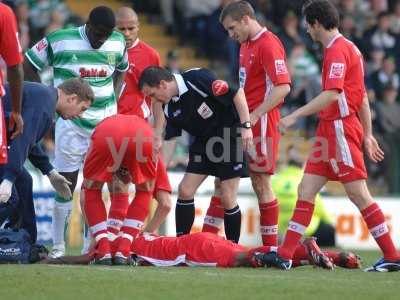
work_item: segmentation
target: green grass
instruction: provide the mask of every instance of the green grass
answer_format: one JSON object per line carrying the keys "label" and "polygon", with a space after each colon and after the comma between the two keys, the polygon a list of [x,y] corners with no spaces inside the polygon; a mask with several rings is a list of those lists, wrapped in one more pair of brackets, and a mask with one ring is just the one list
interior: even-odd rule
{"label": "green grass", "polygon": [[[148,299],[213,299],[217,300],[230,299],[243,299],[247,300],[262,299],[339,299],[343,300],[352,299],[398,299],[397,289],[400,273],[366,273],[359,270],[351,270],[337,269],[330,271],[308,267],[297,268],[290,271],[284,271],[265,269],[247,269],[243,268],[233,269],[201,268],[176,267],[172,268],[137,267],[64,266],[27,265],[0,265],[0,299],[27,299],[31,300],[40,299],[60,300],[65,299],[81,300],[98,299],[133,299],[137,300]],[[378,256],[378,253],[360,252],[366,266],[374,262]]]}

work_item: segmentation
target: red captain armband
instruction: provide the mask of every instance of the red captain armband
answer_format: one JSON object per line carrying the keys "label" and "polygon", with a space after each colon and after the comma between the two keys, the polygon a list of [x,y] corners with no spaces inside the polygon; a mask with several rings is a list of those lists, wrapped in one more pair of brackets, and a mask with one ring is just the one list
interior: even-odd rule
{"label": "red captain armband", "polygon": [[215,80],[214,82],[213,80],[212,87],[213,95],[216,96],[220,96],[226,94],[229,90],[229,86],[227,82],[223,80]]}

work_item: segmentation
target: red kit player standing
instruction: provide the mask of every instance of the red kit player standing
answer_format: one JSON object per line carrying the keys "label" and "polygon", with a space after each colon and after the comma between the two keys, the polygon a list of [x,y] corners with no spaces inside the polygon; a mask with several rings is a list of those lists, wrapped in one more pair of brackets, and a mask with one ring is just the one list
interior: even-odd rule
{"label": "red kit player standing", "polygon": [[298,200],[283,243],[277,252],[266,253],[265,257],[272,265],[282,269],[289,269],[291,265],[291,259],[300,239],[310,222],[313,213],[315,197],[328,180],[340,181],[350,199],[359,209],[372,235],[381,249],[383,256],[376,264],[365,270],[383,272],[400,270],[400,257],[392,241],[383,213],[370,194],[366,181],[367,175],[363,158],[363,145],[370,159],[375,162],[381,161],[384,155],[372,134],[370,110],[364,84],[363,58],[360,52],[354,44],[342,36],[338,31],[339,21],[339,15],[334,5],[327,0],[311,0],[304,5],[303,10],[306,20],[309,33],[313,40],[321,43],[324,48],[324,53],[322,73],[322,83],[323,91],[306,105],[295,111],[280,121],[282,131],[294,124],[298,118],[308,116],[315,113],[319,113],[319,122],[316,134],[316,141],[306,166],[304,175],[298,189]]}
{"label": "red kit player standing", "polygon": [[[23,81],[23,73],[21,64],[23,60],[22,51],[18,38],[17,26],[15,17],[10,7],[0,2],[0,54],[7,66],[7,75],[12,97],[12,112],[10,116],[10,128],[13,132],[11,138],[15,137],[21,133],[23,129],[23,121],[21,115],[22,83]],[[0,105],[0,115],[1,120],[0,129],[0,164],[5,164],[7,161],[7,148],[6,131],[4,119],[4,115],[2,105]],[[4,96],[5,90],[4,92],[2,75],[0,72],[0,97]]]}
{"label": "red kit player standing", "polygon": [[[277,246],[278,222],[279,209],[277,200],[272,190],[270,177],[275,171],[280,135],[278,129],[278,123],[280,119],[279,109],[285,97],[290,91],[290,78],[286,64],[286,57],[284,49],[279,39],[271,32],[260,25],[256,19],[254,9],[247,1],[235,1],[225,6],[220,16],[220,21],[231,37],[241,44],[240,50],[239,77],[240,85],[244,90],[250,113],[250,120],[253,133],[253,142],[255,146],[255,154],[249,164],[251,181],[259,202],[261,231],[263,244],[269,246]],[[214,197],[211,202],[211,206],[207,213],[206,222],[218,214],[218,200]]]}

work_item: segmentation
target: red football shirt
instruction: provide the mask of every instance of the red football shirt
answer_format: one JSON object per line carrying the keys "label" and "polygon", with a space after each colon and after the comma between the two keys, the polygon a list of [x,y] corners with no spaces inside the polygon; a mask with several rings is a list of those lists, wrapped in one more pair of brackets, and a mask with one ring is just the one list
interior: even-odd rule
{"label": "red football shirt", "polygon": [[[0,2],[0,54],[5,62],[7,66],[13,66],[18,64],[22,62],[23,60],[22,50],[18,38],[17,25],[15,16],[12,11],[10,7]],[[1,72],[0,73],[0,96],[4,96],[3,80]]]}
{"label": "red football shirt", "polygon": [[[249,108],[250,112],[252,111],[264,101],[265,96],[271,92],[272,87],[281,84],[290,84],[291,82],[289,73],[286,64],[286,55],[282,44],[276,35],[265,28],[254,37],[241,45],[240,52],[240,60],[239,79],[240,85],[244,90]],[[278,105],[274,110],[279,109]]]}
{"label": "red football shirt", "polygon": [[128,51],[129,68],[126,73],[125,80],[118,103],[118,113],[125,114],[136,115],[145,119],[149,117],[150,113],[150,99],[146,99],[139,89],[138,84],[140,76],[144,69],[150,66],[160,66],[160,57],[157,51],[142,41],[137,40],[137,41]]}
{"label": "red football shirt", "polygon": [[335,37],[325,49],[322,70],[322,84],[323,90],[330,90],[335,89],[340,92],[339,99],[328,106],[319,113],[319,118],[326,120],[334,120],[346,117],[359,111],[362,104],[363,98],[366,92],[364,82],[363,58],[361,53],[353,43],[339,34]]}

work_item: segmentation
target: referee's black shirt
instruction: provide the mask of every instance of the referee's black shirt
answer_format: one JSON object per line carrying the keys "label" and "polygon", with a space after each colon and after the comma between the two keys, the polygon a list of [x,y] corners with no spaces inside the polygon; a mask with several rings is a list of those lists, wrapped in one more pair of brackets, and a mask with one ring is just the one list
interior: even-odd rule
{"label": "referee's black shirt", "polygon": [[238,128],[240,121],[237,111],[234,105],[233,99],[237,92],[237,89],[230,88],[225,81],[218,80],[212,72],[206,69],[193,69],[181,74],[174,74],[176,80],[178,85],[179,95],[172,98],[170,102],[164,106],[164,113],[167,122],[165,139],[170,139],[181,135],[182,129],[188,132],[194,140],[191,144],[190,149],[199,152],[203,152],[201,145],[206,143],[209,138],[216,136],[223,136],[224,128],[230,128],[231,136],[236,138],[239,132]]}

